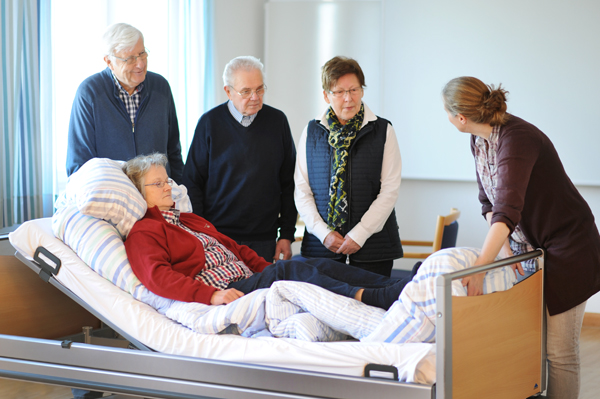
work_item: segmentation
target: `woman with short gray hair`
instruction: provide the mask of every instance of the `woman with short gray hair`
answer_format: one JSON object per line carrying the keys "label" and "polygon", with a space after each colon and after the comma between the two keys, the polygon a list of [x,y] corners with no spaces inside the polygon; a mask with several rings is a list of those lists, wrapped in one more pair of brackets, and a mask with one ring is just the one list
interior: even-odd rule
{"label": "woman with short gray hair", "polygon": [[167,157],[163,154],[155,153],[150,155],[144,155],[136,157],[123,164],[122,168],[124,173],[128,176],[140,193],[145,197],[145,176],[152,166],[166,168],[168,162]]}

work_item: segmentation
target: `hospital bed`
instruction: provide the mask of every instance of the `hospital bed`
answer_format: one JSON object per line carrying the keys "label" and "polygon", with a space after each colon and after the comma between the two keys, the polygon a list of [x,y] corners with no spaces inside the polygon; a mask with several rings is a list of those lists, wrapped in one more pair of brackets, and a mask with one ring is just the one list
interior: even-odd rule
{"label": "hospital bed", "polygon": [[[225,335],[215,335],[198,338],[191,333],[180,335],[182,327],[171,321],[158,323],[151,319],[133,323],[106,314],[108,310],[89,293],[102,296],[110,283],[100,277],[85,285],[76,276],[80,274],[93,273],[59,240],[53,237],[49,218],[27,223],[11,235],[11,242],[17,249],[16,257],[50,283],[94,314],[126,340],[128,348],[96,345],[89,333],[85,343],[0,335],[0,377],[10,378],[147,397],[166,398],[355,398],[371,397],[392,398],[525,398],[545,391],[545,305],[543,299],[543,252],[539,250],[495,263],[439,276],[436,281],[437,315],[436,344],[366,344],[358,342],[315,343],[273,338],[259,339]],[[452,297],[450,286],[453,280],[538,256],[538,272],[507,291],[476,297]],[[114,309],[139,313],[156,312],[121,292],[111,305]],[[175,343],[152,342],[152,335],[175,336]],[[424,383],[399,382],[397,378],[408,375],[407,380],[428,381]],[[160,333],[151,331],[153,322],[161,329]]]}

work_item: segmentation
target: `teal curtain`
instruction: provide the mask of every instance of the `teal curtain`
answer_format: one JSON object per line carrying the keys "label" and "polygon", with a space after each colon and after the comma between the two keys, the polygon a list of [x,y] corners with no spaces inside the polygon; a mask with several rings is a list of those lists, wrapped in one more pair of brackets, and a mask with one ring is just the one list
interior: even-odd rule
{"label": "teal curtain", "polygon": [[1,75],[0,80],[0,120],[1,125],[0,148],[0,173],[1,177],[0,192],[0,226],[5,227],[43,216],[43,203],[41,150],[40,105],[38,6],[38,0],[2,0],[0,7],[0,26],[2,40],[0,50]]}

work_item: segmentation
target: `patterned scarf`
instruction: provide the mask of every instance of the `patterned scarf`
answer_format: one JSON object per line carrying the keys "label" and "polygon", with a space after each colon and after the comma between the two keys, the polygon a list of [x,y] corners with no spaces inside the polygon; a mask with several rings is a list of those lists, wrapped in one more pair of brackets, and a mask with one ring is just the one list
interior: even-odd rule
{"label": "patterned scarf", "polygon": [[328,218],[327,222],[329,229],[334,230],[342,226],[348,221],[348,201],[345,186],[349,148],[361,127],[364,119],[364,105],[361,105],[359,112],[344,125],[341,124],[332,108],[330,107],[326,116],[330,131],[328,141],[335,151],[334,156],[333,173],[330,184],[329,191]]}

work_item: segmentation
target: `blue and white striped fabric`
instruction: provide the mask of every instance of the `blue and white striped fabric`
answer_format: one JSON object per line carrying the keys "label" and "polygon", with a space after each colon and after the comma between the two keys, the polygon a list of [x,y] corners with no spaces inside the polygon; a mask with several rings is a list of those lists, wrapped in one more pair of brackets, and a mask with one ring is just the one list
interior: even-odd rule
{"label": "blue and white striped fabric", "polygon": [[300,282],[288,281],[277,281],[270,287],[266,300],[266,310],[267,324],[272,335],[276,337],[300,339],[310,341],[336,341],[345,339],[349,336],[357,339],[361,339],[369,335],[379,324],[383,318],[385,311],[379,308],[369,306],[353,299],[335,294],[315,285]]}
{"label": "blue and white striped fabric", "polygon": [[113,225],[122,236],[126,237],[136,221],[140,220],[146,213],[147,205],[141,194],[121,169],[121,163],[105,158],[93,158],[88,161],[76,172],[69,177],[64,195],[57,202],[55,206],[59,209],[66,204],[75,204],[83,214],[107,221]]}
{"label": "blue and white striped fabric", "polygon": [[224,332],[238,334],[247,337],[270,336],[281,338],[293,338],[306,341],[325,342],[345,340],[348,336],[359,337],[365,336],[375,329],[385,313],[382,309],[371,307],[352,299],[337,295],[317,286],[308,283],[291,281],[280,281],[273,283],[272,288],[255,291],[225,306],[210,306],[197,303],[174,302],[165,315],[198,333],[213,334]]}
{"label": "blue and white striped fabric", "polygon": [[[170,318],[199,333],[206,334],[230,333],[248,337],[271,336],[281,338],[293,338],[308,341],[336,341],[345,339],[349,336],[365,342],[407,343],[412,342],[433,342],[435,338],[435,281],[437,276],[470,267],[475,261],[481,251],[470,248],[452,248],[437,252],[425,261],[412,281],[406,286],[397,302],[387,311],[366,305],[353,299],[341,296],[314,285],[302,282],[286,281],[275,282],[269,290],[258,290],[224,306],[211,306],[202,304],[172,301],[160,311]],[[506,290],[514,285],[516,279],[510,266],[488,272],[484,280],[484,293]],[[452,283],[452,295],[466,296],[467,292],[458,279]]]}
{"label": "blue and white striped fabric", "polygon": [[[196,332],[213,334],[224,331],[250,337],[267,335],[282,338],[294,338],[309,341],[333,341],[342,340],[349,336],[367,342],[407,343],[412,342],[435,342],[435,281],[437,276],[470,267],[476,260],[481,250],[470,248],[452,248],[440,251],[427,258],[412,281],[407,284],[396,303],[387,311],[366,305],[353,299],[335,294],[312,284],[290,281],[277,281],[267,290],[261,290],[245,296],[225,306],[214,307],[195,303],[176,303],[166,312],[166,316],[183,324]],[[503,291],[513,286],[516,281],[514,273],[509,266],[488,272],[484,280],[484,293]],[[452,295],[465,297],[468,293],[459,280],[452,282]]]}
{"label": "blue and white striped fabric", "polygon": [[165,314],[168,317],[199,333],[207,334],[230,333],[248,337],[264,335],[267,329],[265,321],[265,300],[267,289],[252,292],[225,306],[211,306],[194,302],[187,303],[175,301]]}
{"label": "blue and white striped fabric", "polygon": [[[480,249],[468,248],[449,248],[435,253],[427,258],[412,281],[406,285],[399,298],[388,311],[379,325],[371,334],[361,341],[368,342],[388,342],[393,343],[416,342],[435,342],[435,313],[436,309],[435,294],[436,289],[435,280],[440,275],[467,268],[474,264],[480,253]],[[484,294],[506,290],[512,287],[516,282],[515,274],[510,267],[503,267],[491,271],[486,274],[484,281]],[[461,280],[454,280],[452,284],[452,296],[467,296],[467,289],[462,286]]]}
{"label": "blue and white striped fabric", "polygon": [[[308,283],[288,281],[277,281],[267,290],[258,290],[224,306],[212,306],[196,303],[179,302],[160,297],[147,290],[132,273],[121,238],[113,226],[104,221],[83,214],[72,204],[61,209],[53,217],[53,232],[75,251],[83,261],[99,274],[139,300],[150,305],[161,313],[198,333],[207,334],[231,333],[249,337],[271,336],[283,338],[293,338],[308,341],[338,341],[350,336],[365,342],[433,342],[435,335],[435,280],[437,276],[471,266],[479,256],[479,250],[468,248],[455,248],[439,251],[424,262],[414,279],[406,286],[397,302],[387,312],[330,292],[324,289]],[[517,281],[510,267],[504,267],[487,273],[484,283],[484,294],[509,289]],[[458,280],[452,283],[453,295],[466,296],[466,290]]]}
{"label": "blue and white striped fabric", "polygon": [[97,273],[111,282],[124,291],[129,293],[136,299],[148,304],[163,314],[173,301],[156,295],[143,286],[132,270],[128,261],[124,245],[121,237],[114,226],[105,221],[84,214],[78,210],[77,206],[72,204],[63,207],[56,212],[52,219],[53,234],[67,245],[89,266]]}

